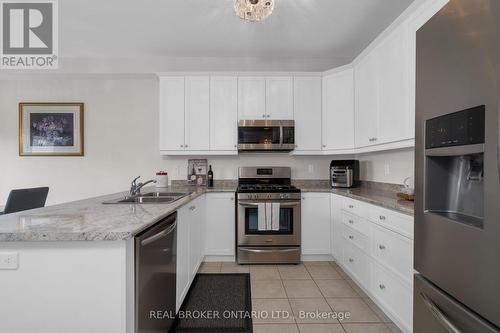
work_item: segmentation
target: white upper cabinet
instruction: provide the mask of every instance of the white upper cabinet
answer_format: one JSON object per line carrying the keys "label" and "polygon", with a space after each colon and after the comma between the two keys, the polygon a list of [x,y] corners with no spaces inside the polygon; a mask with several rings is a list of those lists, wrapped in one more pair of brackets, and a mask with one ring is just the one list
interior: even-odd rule
{"label": "white upper cabinet", "polygon": [[410,100],[413,96],[410,92],[412,74],[409,39],[408,24],[403,24],[397,28],[384,39],[355,66],[356,120],[356,147],[364,147],[392,143],[411,139],[414,137],[412,129],[414,114],[414,108],[410,107],[415,103]]}
{"label": "white upper cabinet", "polygon": [[376,143],[378,131],[378,117],[379,107],[377,54],[374,52],[365,57],[355,68],[355,90],[356,102],[355,119],[356,147],[365,147]]}
{"label": "white upper cabinet", "polygon": [[323,117],[322,140],[322,146],[323,150],[342,150],[354,148],[354,77],[353,70],[351,68],[323,77],[323,106],[322,113]]}
{"label": "white upper cabinet", "polygon": [[322,77],[294,77],[294,90],[293,94],[294,102],[295,140],[297,146],[296,151],[321,151],[322,138],[321,134],[322,122]]}
{"label": "white upper cabinet", "polygon": [[404,24],[393,33],[380,45],[379,56],[380,63],[379,88],[379,108],[378,129],[379,133],[377,142],[378,144],[397,141],[410,138],[410,134],[408,130],[410,118],[409,105],[409,61],[408,30]]}
{"label": "white upper cabinet", "polygon": [[210,78],[210,150],[215,151],[237,151],[237,133],[238,83],[236,77],[229,77],[215,76]]}
{"label": "white upper cabinet", "polygon": [[266,79],[263,77],[240,77],[238,80],[238,113],[239,119],[249,120],[262,119],[266,119]]}
{"label": "white upper cabinet", "polygon": [[293,77],[268,77],[266,80],[266,118],[269,119],[281,120],[286,119],[293,119]]}
{"label": "white upper cabinet", "polygon": [[160,149],[165,151],[170,150],[184,150],[185,133],[184,120],[184,114],[185,104],[184,95],[185,84],[184,77],[164,77],[160,79]]}
{"label": "white upper cabinet", "polygon": [[209,150],[209,96],[210,92],[209,77],[205,76],[198,77],[185,77],[185,148],[188,150],[202,151]]}

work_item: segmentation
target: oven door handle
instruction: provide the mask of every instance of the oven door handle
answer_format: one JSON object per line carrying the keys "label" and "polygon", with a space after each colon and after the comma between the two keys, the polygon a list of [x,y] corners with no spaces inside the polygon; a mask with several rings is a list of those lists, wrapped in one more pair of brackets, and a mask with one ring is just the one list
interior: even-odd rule
{"label": "oven door handle", "polygon": [[[300,205],[301,201],[299,200],[293,200],[295,201],[290,201],[280,202],[280,207],[288,207]],[[245,207],[257,207],[259,203],[255,202],[238,201],[238,205]]]}
{"label": "oven door handle", "polygon": [[264,249],[255,249],[243,248],[239,248],[239,250],[247,252],[258,253],[262,253],[277,252],[281,253],[294,252],[298,251],[298,248],[286,249],[272,249],[268,250]]}

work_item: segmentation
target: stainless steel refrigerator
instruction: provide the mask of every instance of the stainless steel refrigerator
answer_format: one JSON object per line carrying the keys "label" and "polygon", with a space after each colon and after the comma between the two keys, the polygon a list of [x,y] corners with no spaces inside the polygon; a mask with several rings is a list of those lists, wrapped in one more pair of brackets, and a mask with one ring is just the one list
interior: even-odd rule
{"label": "stainless steel refrigerator", "polygon": [[415,205],[415,269],[418,273],[414,280],[414,333],[465,332],[500,332],[500,135],[499,131],[500,61],[500,0],[452,0],[417,32],[416,144],[415,159],[416,200]]}

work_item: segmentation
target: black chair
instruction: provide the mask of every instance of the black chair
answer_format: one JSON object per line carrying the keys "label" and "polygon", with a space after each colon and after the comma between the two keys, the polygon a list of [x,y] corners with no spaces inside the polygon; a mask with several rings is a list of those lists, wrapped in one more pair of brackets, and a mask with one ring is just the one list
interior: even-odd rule
{"label": "black chair", "polygon": [[49,189],[48,187],[38,187],[40,188],[20,189],[12,190],[10,193],[5,206],[3,214],[7,214],[32,209],[44,207],[48,193]]}

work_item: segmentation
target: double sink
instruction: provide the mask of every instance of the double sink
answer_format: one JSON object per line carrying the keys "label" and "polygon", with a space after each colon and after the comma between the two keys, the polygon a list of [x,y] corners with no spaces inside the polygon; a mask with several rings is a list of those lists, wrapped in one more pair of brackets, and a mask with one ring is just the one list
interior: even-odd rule
{"label": "double sink", "polygon": [[191,193],[173,192],[149,192],[151,193],[140,194],[136,196],[130,197],[120,198],[115,200],[104,202],[104,204],[125,204],[129,203],[136,204],[145,204],[149,203],[153,204],[166,203],[171,203],[189,195]]}

